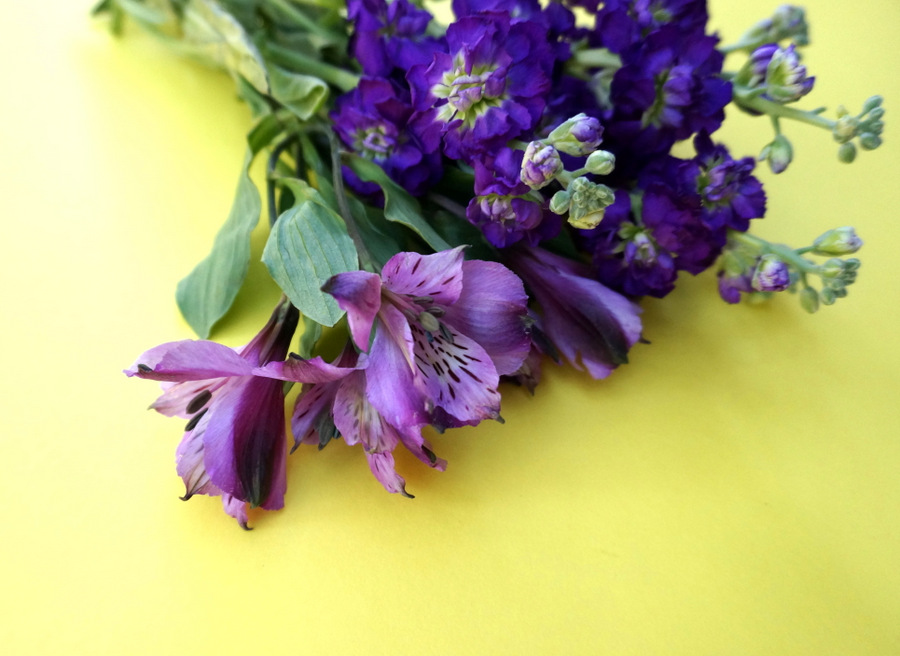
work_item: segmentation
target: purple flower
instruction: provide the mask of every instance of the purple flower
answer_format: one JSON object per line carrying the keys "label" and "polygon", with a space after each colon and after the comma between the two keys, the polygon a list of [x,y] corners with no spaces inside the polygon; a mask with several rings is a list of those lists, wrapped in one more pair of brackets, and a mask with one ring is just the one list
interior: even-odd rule
{"label": "purple flower", "polygon": [[[281,302],[261,332],[243,348],[235,350],[214,342],[187,340],[163,344],[143,353],[125,374],[163,382],[164,392],[151,407],[166,415],[190,418],[177,451],[177,470],[185,482],[187,499],[196,494],[221,495],[226,512],[247,528],[246,503],[272,511],[284,506],[286,445],[284,426],[284,398],[281,381],[272,378],[265,365],[284,358],[298,321],[298,312],[286,301]],[[319,381],[341,377],[346,373],[317,359],[294,364],[294,380]]]}
{"label": "purple flower", "polygon": [[426,28],[432,17],[430,13],[416,7],[407,0],[349,0],[347,4],[348,18],[355,28],[350,44],[350,51],[361,66],[366,76],[387,77],[396,69],[404,71],[415,65],[429,62],[434,52],[442,47],[440,40],[425,36]]}
{"label": "purple flower", "polygon": [[732,159],[726,148],[721,145],[714,145],[707,133],[699,133],[693,142],[698,156],[694,160],[697,166],[695,170],[691,168],[703,204],[704,220],[711,229],[718,229],[724,227],[740,231],[747,231],[750,219],[763,217],[766,209],[766,196],[761,182],[751,174],[756,163],[753,158]]}
{"label": "purple flower", "polygon": [[318,444],[321,449],[333,438],[341,436],[348,445],[362,444],[371,472],[388,491],[411,497],[406,491],[404,479],[395,471],[393,452],[400,443],[427,465],[442,471],[446,468],[446,461],[436,457],[429,444],[421,434],[421,426],[393,426],[371,405],[366,395],[367,376],[365,356],[359,357],[349,343],[334,365],[351,372],[343,378],[304,386],[302,393],[298,396],[292,416],[292,428],[296,448],[301,443]]}
{"label": "purple flower", "polygon": [[730,275],[723,271],[719,271],[718,276],[718,290],[721,298],[729,304],[736,304],[740,302],[742,293],[749,293],[754,291],[751,282],[751,277],[745,273],[741,273],[737,275]]}
{"label": "purple flower", "polygon": [[684,34],[700,35],[704,33],[708,18],[705,0],[604,0],[602,9],[596,15],[597,35],[602,46],[620,54],[636,44],[648,34],[670,24]]}
{"label": "purple flower", "polygon": [[340,274],[332,278],[324,287],[347,313],[353,342],[366,354],[360,366],[366,369],[365,399],[393,427],[415,427],[432,424],[440,428],[474,424],[499,417],[500,397],[497,387],[500,375],[516,372],[528,353],[530,344],[526,320],[527,300],[521,281],[504,266],[493,262],[462,260],[462,247],[430,255],[398,253],[385,264],[381,276],[362,271]]}
{"label": "purple flower", "polygon": [[[332,124],[342,141],[355,152],[381,166],[390,177],[413,195],[420,195],[441,177],[442,171],[440,152],[436,149],[427,149],[406,128],[413,109],[402,100],[403,94],[393,83],[381,79],[361,78],[358,87],[337,99],[335,110],[331,115]],[[348,175],[348,182],[362,193],[371,193],[371,187],[354,185],[356,178]]]}
{"label": "purple flower", "polygon": [[593,378],[605,378],[619,365],[627,362],[627,351],[641,336],[640,309],[629,300],[592,279],[588,267],[538,248],[516,248],[509,251],[508,260],[511,267],[522,277],[541,309],[541,328],[558,351],[577,369],[586,369]]}
{"label": "purple flower", "polygon": [[411,127],[429,148],[436,148],[443,138],[443,151],[452,159],[468,159],[479,153],[494,151],[537,126],[546,102],[554,59],[547,45],[546,33],[538,24],[528,21],[510,22],[509,16],[498,13],[486,13],[462,18],[447,28],[448,52],[438,52],[430,65],[414,66],[407,75],[416,112],[411,119]]}
{"label": "purple flower", "polygon": [[551,183],[564,169],[559,153],[552,145],[539,141],[532,141],[528,145],[524,153],[520,174],[520,180],[533,189],[538,190]]}
{"label": "purple flower", "polygon": [[758,291],[765,292],[775,292],[782,291],[788,288],[790,284],[790,270],[787,264],[776,256],[771,254],[766,254],[761,256],[753,273],[751,281],[752,288]]}
{"label": "purple flower", "polygon": [[524,183],[520,176],[524,154],[520,151],[504,148],[495,157],[485,156],[475,162],[475,195],[466,209],[466,218],[481,230],[490,243],[498,247],[505,247],[524,239],[530,243],[553,237],[558,232],[561,222],[555,215],[544,211],[543,204],[533,197],[529,186]]}
{"label": "purple flower", "polygon": [[807,76],[806,68],[802,65],[794,44],[784,48],[773,43],[761,46],[754,51],[736,78],[737,83],[750,89],[760,87],[765,89],[762,97],[784,104],[797,101],[812,90],[815,78]]}

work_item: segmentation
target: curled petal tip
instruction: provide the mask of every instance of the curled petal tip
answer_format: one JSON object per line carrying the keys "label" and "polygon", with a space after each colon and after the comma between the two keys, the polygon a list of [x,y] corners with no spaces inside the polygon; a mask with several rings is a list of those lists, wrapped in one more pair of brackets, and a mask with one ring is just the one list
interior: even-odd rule
{"label": "curled petal tip", "polygon": [[400,493],[405,497],[410,499],[414,499],[416,497],[415,496],[407,492],[405,486],[401,488]]}
{"label": "curled petal tip", "polygon": [[187,501],[191,499],[194,494],[193,492],[187,491],[184,496],[179,496],[179,499],[183,501]]}
{"label": "curled petal tip", "polygon": [[239,522],[240,527],[245,531],[251,531],[254,529],[253,528],[249,526],[247,522]]}

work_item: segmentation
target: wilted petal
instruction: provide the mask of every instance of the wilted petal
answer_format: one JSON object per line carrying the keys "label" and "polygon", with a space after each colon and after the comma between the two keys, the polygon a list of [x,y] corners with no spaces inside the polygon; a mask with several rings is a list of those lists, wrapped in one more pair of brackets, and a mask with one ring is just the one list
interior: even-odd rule
{"label": "wilted petal", "polygon": [[530,350],[531,342],[526,328],[527,298],[522,282],[514,273],[500,263],[475,260],[463,262],[463,289],[456,303],[447,308],[444,321],[482,346],[490,357],[500,375],[512,374],[518,370]]}
{"label": "wilted petal", "polygon": [[353,271],[333,276],[322,289],[332,295],[336,300],[340,308],[346,311],[351,334],[355,343],[359,349],[365,352],[369,350],[369,340],[374,319],[381,305],[381,278],[376,274],[360,271]]}
{"label": "wilted petal", "polygon": [[230,348],[218,343],[205,340],[184,340],[163,344],[148,350],[137,359],[130,369],[125,370],[126,375],[152,380],[177,382],[248,375],[252,372],[253,365]]}
{"label": "wilted petal", "polygon": [[428,255],[409,252],[401,252],[392,257],[385,265],[382,271],[382,276],[385,288],[396,294],[401,294],[413,297],[431,297],[436,304],[447,305],[455,303],[461,293],[463,284],[462,255],[464,247],[457,248]]}

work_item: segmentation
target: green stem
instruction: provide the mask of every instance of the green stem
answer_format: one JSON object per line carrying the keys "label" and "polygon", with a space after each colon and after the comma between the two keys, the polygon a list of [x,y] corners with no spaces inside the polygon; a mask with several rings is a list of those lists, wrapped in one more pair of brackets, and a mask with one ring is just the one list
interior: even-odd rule
{"label": "green stem", "polygon": [[265,53],[274,63],[291,69],[299,73],[315,76],[330,83],[344,91],[350,91],[358,85],[359,77],[353,73],[275,44],[266,44]]}
{"label": "green stem", "polygon": [[736,86],[734,92],[734,102],[742,108],[748,109],[777,118],[790,119],[832,131],[835,126],[836,122],[816,114],[777,103],[757,95],[754,95],[752,91]]}
{"label": "green stem", "polygon": [[339,211],[345,223],[348,233],[356,247],[360,268],[377,273],[379,267],[364,241],[349,206],[343,184],[343,177],[339,143],[336,134],[330,130],[328,136],[332,162],[332,181]]}
{"label": "green stem", "polygon": [[621,58],[617,55],[604,48],[597,48],[593,49],[584,49],[576,52],[574,58],[577,63],[585,67],[598,68],[610,68],[617,69],[621,68],[622,64]]}
{"label": "green stem", "polygon": [[791,265],[799,272],[803,275],[808,274],[817,274],[821,268],[818,265],[804,258],[795,250],[784,244],[775,244],[749,234],[735,231],[729,231],[729,239],[738,242],[757,248],[763,253],[771,253],[777,256],[787,263]]}

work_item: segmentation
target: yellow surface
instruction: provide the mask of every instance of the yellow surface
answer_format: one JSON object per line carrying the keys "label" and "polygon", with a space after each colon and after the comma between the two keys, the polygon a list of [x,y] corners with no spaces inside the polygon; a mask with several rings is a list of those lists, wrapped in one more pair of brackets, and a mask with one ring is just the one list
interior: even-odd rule
{"label": "yellow surface", "polygon": [[[771,196],[769,217],[755,229],[765,237],[804,243],[830,225],[855,224],[867,242],[859,282],[847,299],[811,318],[788,296],[764,307],[726,306],[715,295],[713,274],[686,280],[669,299],[644,303],[648,345],[634,348],[632,363],[604,382],[552,367],[534,400],[515,388],[505,390],[504,425],[492,424],[435,437],[436,450],[451,462],[443,475],[400,456],[415,501],[382,492],[358,450],[338,443],[319,453],[306,447],[290,458],[287,510],[251,517],[255,530],[246,534],[207,497],[183,503],[173,460],[181,423],[146,411],[156,386],[120,374],[138,353],[156,343],[190,336],[174,305],[174,285],[206,251],[230,204],[249,120],[226,77],[180,60],[135,30],[118,42],[87,21],[88,2],[7,3],[0,29],[0,181],[5,231],[0,270],[4,320],[0,497],[4,499],[0,568],[0,651],[4,654],[333,654],[900,655],[900,416],[898,412],[898,228],[900,153],[893,121],[900,118],[900,83],[897,76],[900,5],[894,0],[809,0],[814,43],[806,62],[819,79],[809,104],[858,106],[874,91],[885,95],[889,125],[885,147],[843,167],[827,135],[799,124],[787,127],[798,151],[794,168],[778,179],[763,172]],[[278,295],[256,263],[249,290],[216,338],[241,344],[262,324]],[[715,24],[730,41],[751,21],[777,6],[735,0],[714,0]],[[769,134],[766,122],[735,115],[724,135],[736,153],[755,153]]]}

